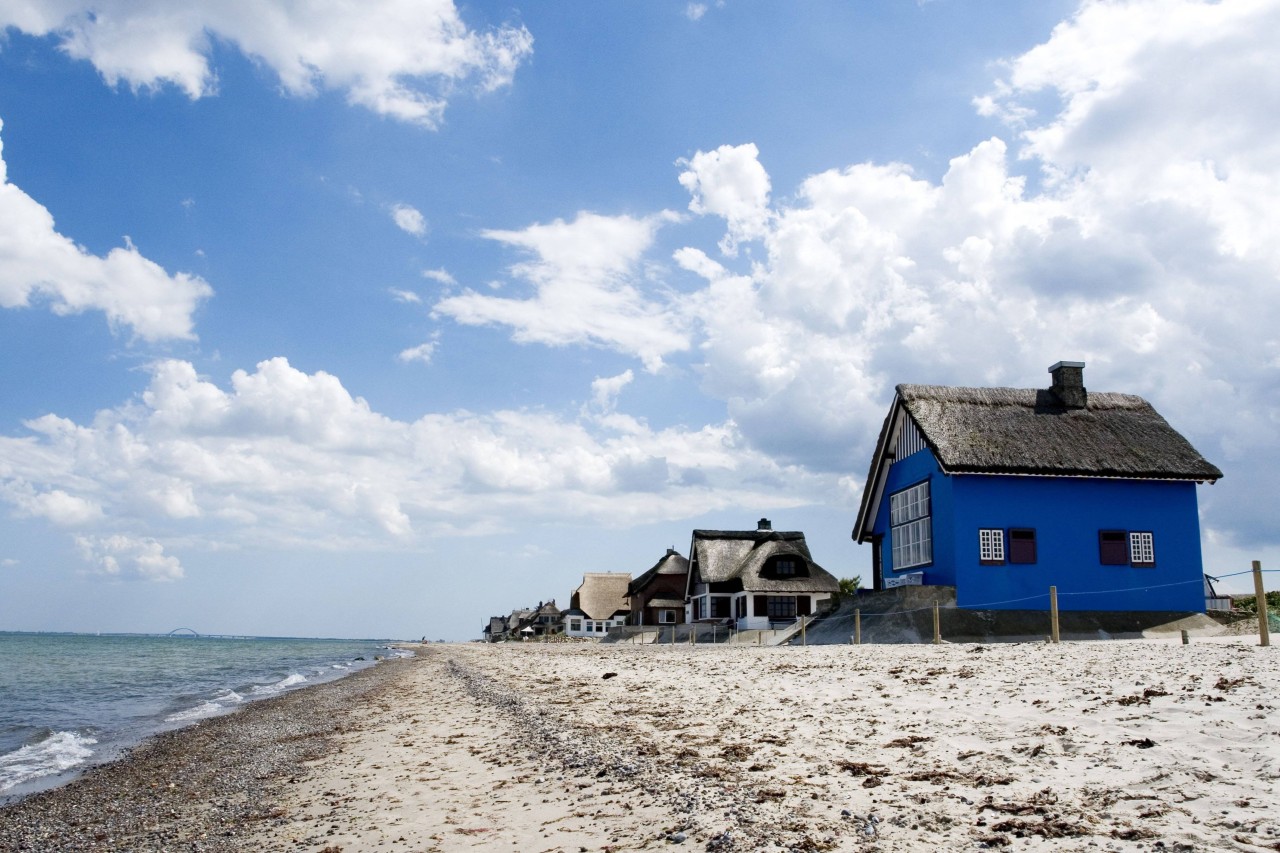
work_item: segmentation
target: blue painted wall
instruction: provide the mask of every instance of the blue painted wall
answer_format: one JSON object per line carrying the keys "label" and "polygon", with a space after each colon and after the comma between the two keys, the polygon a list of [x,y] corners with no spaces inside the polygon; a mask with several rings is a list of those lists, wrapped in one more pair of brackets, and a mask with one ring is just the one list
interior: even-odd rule
{"label": "blue painted wall", "polygon": [[[885,495],[877,512],[875,532],[885,534],[882,553],[885,577],[892,577],[892,545],[888,531],[888,495],[928,477],[933,507],[933,564],[920,568],[926,584],[955,585],[959,606],[988,609],[1048,609],[1048,586],[1056,585],[1061,610],[1131,610],[1204,611],[1203,574],[1195,483],[1179,482],[941,474],[931,453],[925,451],[895,462],[888,472]],[[1037,563],[982,566],[979,562],[979,528],[1035,528],[1037,541]],[[1154,569],[1100,564],[1097,532],[1104,529],[1153,531],[1156,563]]]}

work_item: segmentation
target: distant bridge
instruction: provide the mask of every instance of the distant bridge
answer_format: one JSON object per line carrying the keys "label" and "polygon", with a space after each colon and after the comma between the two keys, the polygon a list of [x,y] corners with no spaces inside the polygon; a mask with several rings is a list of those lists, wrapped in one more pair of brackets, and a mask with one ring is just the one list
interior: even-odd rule
{"label": "distant bridge", "polygon": [[188,628],[176,628],[169,632],[166,636],[173,637],[200,637],[201,635],[192,629]]}

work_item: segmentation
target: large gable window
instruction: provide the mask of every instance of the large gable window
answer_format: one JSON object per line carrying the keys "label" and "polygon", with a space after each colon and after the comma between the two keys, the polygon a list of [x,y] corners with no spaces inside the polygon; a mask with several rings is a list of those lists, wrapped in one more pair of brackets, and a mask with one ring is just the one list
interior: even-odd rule
{"label": "large gable window", "polygon": [[892,546],[892,569],[899,570],[929,564],[932,560],[931,526],[929,482],[926,480],[890,496],[890,531]]}

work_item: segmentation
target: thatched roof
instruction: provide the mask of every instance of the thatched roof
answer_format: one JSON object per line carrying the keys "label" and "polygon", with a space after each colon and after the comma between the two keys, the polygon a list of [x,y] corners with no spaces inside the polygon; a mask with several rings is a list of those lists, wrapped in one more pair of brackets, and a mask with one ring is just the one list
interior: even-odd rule
{"label": "thatched roof", "polygon": [[659,576],[680,575],[687,575],[689,568],[689,562],[685,557],[674,550],[669,548],[664,556],[652,567],[629,583],[628,595],[633,596],[642,591]]}
{"label": "thatched roof", "polygon": [[883,477],[893,460],[898,433],[912,423],[945,473],[1090,477],[1215,482],[1223,473],[1206,459],[1141,397],[1121,393],[1087,392],[1083,406],[1069,406],[1051,389],[975,388],[901,384],[885,420],[871,464],[854,533],[855,538],[865,542],[883,486]]}
{"label": "thatched roof", "polygon": [[[767,528],[749,531],[694,530],[691,549],[692,563],[696,568],[696,580],[691,571],[690,582],[713,583],[740,581],[744,590],[787,592],[807,591],[830,592],[838,590],[838,580],[813,560],[802,532],[776,531]],[[798,573],[796,577],[778,578],[764,576],[762,572],[770,558],[787,555],[796,557],[807,570]]]}
{"label": "thatched roof", "polygon": [[583,574],[583,582],[572,595],[571,606],[581,610],[590,618],[596,620],[606,620],[619,611],[629,611],[628,590],[631,579],[630,573],[596,572]]}
{"label": "thatched roof", "polygon": [[513,632],[518,630],[522,625],[527,623],[533,619],[535,615],[535,611],[531,609],[515,609],[507,618],[508,632]]}
{"label": "thatched roof", "polygon": [[1141,397],[1116,393],[1089,393],[1087,408],[1067,409],[1050,390],[995,388],[959,388],[906,384],[897,386],[898,396],[946,473],[1042,474],[1207,481],[1219,480],[1223,473],[1209,462]]}

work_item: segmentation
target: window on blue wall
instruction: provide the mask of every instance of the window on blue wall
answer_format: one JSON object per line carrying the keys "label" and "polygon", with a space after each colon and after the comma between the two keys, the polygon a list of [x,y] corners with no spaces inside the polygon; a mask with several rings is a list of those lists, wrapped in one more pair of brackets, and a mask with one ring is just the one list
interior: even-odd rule
{"label": "window on blue wall", "polygon": [[927,480],[890,495],[890,531],[892,546],[892,569],[899,570],[932,563],[932,552],[929,484]]}
{"label": "window on blue wall", "polygon": [[1127,537],[1126,531],[1120,530],[1101,530],[1099,534],[1099,556],[1101,565],[1128,565],[1129,561]]}
{"label": "window on blue wall", "polygon": [[1008,561],[1012,564],[1033,564],[1037,562],[1036,543],[1036,533],[1034,529],[1027,529],[1013,528],[1009,530]]}
{"label": "window on blue wall", "polygon": [[988,529],[979,529],[980,563],[984,565],[1003,565],[1005,560],[1004,533],[1002,529]]}
{"label": "window on blue wall", "polygon": [[1148,531],[1103,530],[1099,532],[1099,545],[1100,563],[1104,565],[1128,565],[1136,567],[1152,567],[1156,565],[1154,553],[1154,534]]}
{"label": "window on blue wall", "polygon": [[1153,532],[1129,532],[1129,548],[1131,565],[1138,567],[1155,567]]}

